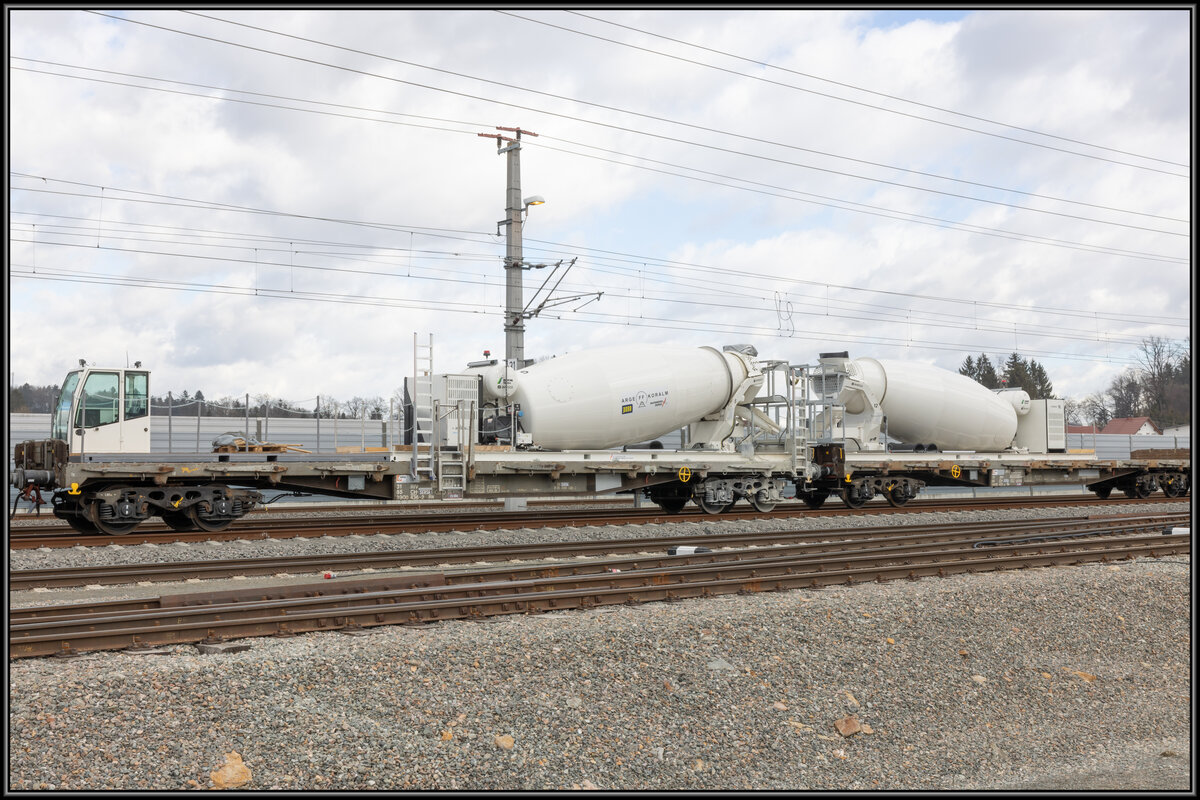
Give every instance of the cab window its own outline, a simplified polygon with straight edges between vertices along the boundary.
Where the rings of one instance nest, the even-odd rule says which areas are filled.
[[[86,379],[76,421],[76,426],[93,427],[116,423],[119,417],[119,375],[114,372],[93,372]]]
[[[126,372],[125,377],[124,395],[125,411],[124,419],[128,420],[146,416],[148,412],[148,373],[140,372]]]

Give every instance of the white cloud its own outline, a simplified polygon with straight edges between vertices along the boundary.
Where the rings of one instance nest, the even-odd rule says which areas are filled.
[[[576,313],[569,303],[527,323],[526,354],[537,356],[617,343],[755,344],[763,356],[808,361],[826,349],[930,361],[954,370],[967,354],[1007,355],[1015,346],[1045,365],[1060,394],[1099,392],[1128,363],[1145,335],[1185,339],[1191,327],[1190,237],[1190,204],[1188,177],[1191,150],[1188,11],[984,11],[909,21],[858,11],[592,11],[583,13],[711,48],[705,51],[559,11],[198,11],[310,40],[276,36],[175,11],[104,12],[200,35],[188,36],[80,11],[10,9],[9,152],[11,175],[10,370],[17,383],[56,383],[77,358],[122,363],[127,352],[154,368],[157,390],[203,390],[209,396],[267,393],[287,399],[389,395],[411,369],[413,332],[434,334],[436,368],[450,372],[487,350],[503,353],[504,245],[505,159],[482,134],[513,125],[538,133],[522,150],[522,193],[546,196],[525,226],[527,261],[578,260],[558,294],[606,293]],[[312,101],[307,104],[229,92],[227,98],[331,111],[314,114],[102,83],[168,84],[32,63],[34,59]],[[300,216],[195,209],[142,192]],[[53,280],[78,280],[175,281],[175,290]],[[640,50],[519,19],[517,15],[636,45]],[[529,299],[549,269],[524,274]],[[954,195],[1058,212],[1042,214]],[[720,65],[717,71],[649,51]]]

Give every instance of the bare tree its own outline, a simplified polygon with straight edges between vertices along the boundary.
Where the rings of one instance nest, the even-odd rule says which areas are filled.
[[[360,396],[356,396],[343,404],[343,410],[347,418],[357,419],[363,415],[368,405],[368,401]]]
[[[1111,401],[1112,414],[1114,418],[1123,418],[1141,416],[1142,404],[1142,388],[1137,371],[1129,367],[1119,375],[1114,378],[1107,392],[1108,396]]]
[[[1143,406],[1147,415],[1156,421],[1164,421],[1168,415],[1170,389],[1175,380],[1177,363],[1180,359],[1180,349],[1177,344],[1157,336],[1152,336],[1142,340],[1137,357],[1142,394]]]
[[[1108,398],[1105,394],[1097,393],[1086,396],[1081,402],[1078,413],[1083,424],[1094,424],[1097,430],[1103,429],[1113,417]]]
[[[389,409],[387,402],[382,396],[375,396],[366,400],[366,407],[368,418],[374,420],[383,420]]]
[[[1067,396],[1064,400],[1064,414],[1067,424],[1072,425],[1080,425],[1087,424],[1086,418],[1082,415],[1083,407],[1083,401]]]
[[[320,416],[327,418],[336,418],[342,410],[342,403],[334,398],[327,396],[322,396],[320,403]]]

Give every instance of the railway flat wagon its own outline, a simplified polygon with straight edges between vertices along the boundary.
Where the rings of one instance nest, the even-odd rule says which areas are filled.
[[[354,498],[409,500],[641,493],[670,513],[692,503],[715,515],[742,501],[765,514],[791,492],[813,509],[833,495],[854,508],[879,495],[893,505],[906,505],[927,486],[1083,485],[1105,499],[1115,490],[1131,497],[1183,496],[1191,489],[1190,452],[1136,453],[1137,458],[1097,459],[1093,453],[1067,451],[1062,400],[1032,400],[1023,392],[992,392],[971,380],[927,365],[825,354],[813,365],[760,359],[752,346],[734,345],[721,348],[636,347],[586,351],[526,366],[496,360],[473,363],[459,373],[408,378],[407,442],[374,452],[317,454],[216,439],[211,453],[150,453],[148,370],[86,367],[68,373],[52,416],[50,439],[25,441],[15,447],[12,484],[34,503],[49,490],[54,513],[80,531],[119,535],[156,516],[176,530],[219,530],[264,502],[262,490],[273,489]],[[666,450],[659,440],[677,432],[682,445]]]

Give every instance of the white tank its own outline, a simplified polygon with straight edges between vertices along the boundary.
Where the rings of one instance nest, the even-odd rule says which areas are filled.
[[[892,438],[913,444],[935,445],[942,450],[1001,451],[1011,446],[1016,433],[1018,410],[1028,414],[1030,400],[1025,392],[1016,389],[997,394],[966,376],[926,364],[862,357],[850,362],[878,400],[887,419],[887,434]]]
[[[597,349],[556,357],[506,375],[503,364],[481,369],[486,394],[502,403],[520,403],[520,424],[537,445],[550,449],[600,449],[646,441],[678,429],[726,407],[733,393],[754,370],[749,359],[737,352],[722,352],[710,347],[628,346]]]

